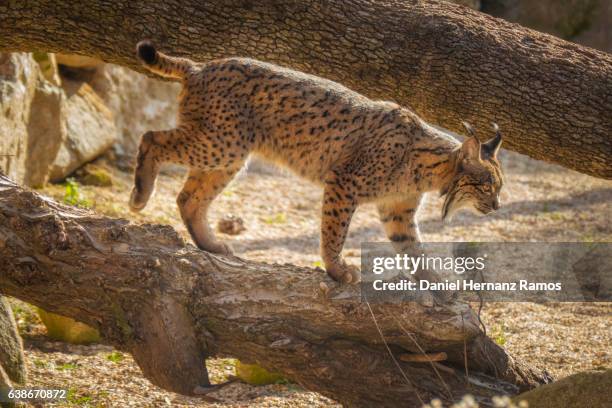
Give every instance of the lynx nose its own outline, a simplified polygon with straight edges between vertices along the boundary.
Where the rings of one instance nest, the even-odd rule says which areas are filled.
[[[500,202],[498,197],[497,197],[493,200],[492,207],[494,210],[498,210],[500,207]]]

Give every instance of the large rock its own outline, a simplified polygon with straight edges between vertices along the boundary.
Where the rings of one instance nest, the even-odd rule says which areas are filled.
[[[176,126],[177,108],[177,98],[181,88],[179,84],[165,81],[157,80],[116,65],[107,64],[98,70],[90,83],[95,90],[99,94],[113,114],[119,137],[119,144],[125,154],[133,156],[137,150],[140,137],[145,131],[169,129]]]
[[[135,154],[141,135],[148,130],[167,129],[176,126],[177,105],[176,101],[181,85],[153,79],[119,66],[109,65],[87,57],[68,55],[14,53],[0,55],[0,170],[19,183],[35,187],[43,185],[48,181],[60,181],[82,165],[94,159],[118,141],[118,152],[129,158]],[[58,64],[66,65],[71,69],[69,78],[60,79]],[[87,75],[77,75],[81,70],[87,71]]]
[[[99,60],[99,59],[87,56],[72,54],[63,54],[59,53],[54,55],[58,64],[63,65],[75,68],[85,68],[89,69],[93,68],[97,68],[104,64],[103,61]]]
[[[87,83],[73,85],[74,90],[67,86],[69,95],[62,107],[60,119],[65,122],[66,130],[66,136],[58,151],[50,170],[49,179],[55,182],[60,181],[81,166],[94,159],[111,147],[117,138],[117,133],[112,112],[106,107],[104,102]]]
[[[51,54],[37,53],[33,55],[24,53],[0,54],[0,170],[19,183],[35,187],[41,186],[49,180],[60,181],[73,171],[106,151],[117,139],[118,134],[112,113],[89,85],[81,82],[61,81],[55,57]]]
[[[62,145],[66,142],[66,121],[62,111],[67,103],[64,91],[45,81],[40,81],[35,89],[34,96],[31,102],[30,113],[28,120],[28,140],[26,165],[26,172],[23,180],[24,184],[33,187],[38,187],[43,185],[48,181],[50,170]]]
[[[15,181],[23,182],[27,171],[26,156],[28,145],[28,129],[27,125],[30,114],[30,105],[33,97],[38,79],[38,70],[37,65],[30,54],[24,53],[0,53],[0,170]]]
[[[101,341],[99,331],[76,320],[39,309],[38,314],[41,320],[47,329],[47,337],[51,339],[66,342],[73,344],[89,344]]]
[[[59,71],[55,54],[51,53],[38,52],[34,52],[32,55],[34,59],[37,63],[42,76],[48,82],[53,85],[57,87],[61,86],[61,81]]]
[[[18,333],[17,327],[13,316],[11,308],[7,301],[4,297],[0,296],[0,365],[8,378],[11,382],[19,384],[25,384],[26,378],[26,370],[21,339]]]
[[[569,408],[581,408],[585,407],[594,408],[605,408],[610,407],[611,398],[609,389],[612,389],[612,369],[608,369],[601,371],[592,371],[574,374],[553,383],[540,386],[532,390],[519,395],[513,398],[514,402],[527,401],[530,407],[535,408],[556,408],[560,407]]]

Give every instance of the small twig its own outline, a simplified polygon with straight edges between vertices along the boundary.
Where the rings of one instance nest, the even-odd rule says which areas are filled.
[[[448,356],[445,352],[438,352],[436,353],[432,353],[410,354],[408,353],[400,355],[400,360],[407,362],[423,363],[432,362],[438,362],[447,360]]]
[[[433,362],[431,363],[435,368],[448,373],[456,376],[456,373],[454,369],[450,367],[444,365],[437,362]]]
[[[94,249],[103,254],[104,254],[108,253],[109,249],[109,248],[99,243],[84,227],[79,224],[75,222],[76,223],[72,223],[72,226],[76,228],[77,230],[83,234],[83,235],[88,241]]]
[[[463,343],[464,364],[466,380],[466,384],[470,387],[469,378],[468,361],[467,352],[467,343],[464,336]],[[461,315],[462,323],[462,328],[465,332],[465,324],[464,320],[463,315]]]
[[[202,252],[209,262],[215,269],[218,272],[222,272],[222,270],[218,264],[216,258],[212,256],[212,254],[206,251],[202,251]]]
[[[481,325],[483,332],[485,336],[487,335],[487,331],[486,327],[484,323],[481,319],[481,313],[484,303],[484,301],[482,295],[480,291],[476,291],[477,294],[479,298],[479,305],[477,317],[480,325]],[[481,282],[484,282],[484,277],[482,271],[482,270],[479,271]]]
[[[482,309],[484,305],[484,300],[482,296],[481,291],[476,291],[479,298],[479,305],[477,317],[480,325],[482,328],[484,336],[487,336],[487,329],[485,323],[481,319],[481,315]],[[498,371],[496,366],[490,357],[486,353],[485,356],[490,363],[494,370],[497,377]],[[479,273],[481,282],[484,282],[484,277],[481,269],[478,273]],[[467,361],[466,364],[467,366]]]
[[[395,365],[398,369],[409,386],[414,390],[415,394],[423,406],[425,403],[418,392],[417,389],[407,376],[397,360],[393,354],[379,326],[374,314],[368,301],[366,300],[365,302],[368,308],[377,330],[385,346]]]
[[[470,372],[467,367],[467,344],[465,341],[465,339],[463,339],[463,359],[465,366],[465,377],[468,378],[470,377]]]

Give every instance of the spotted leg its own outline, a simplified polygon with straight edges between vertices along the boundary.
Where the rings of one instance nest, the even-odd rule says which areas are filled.
[[[134,185],[131,194],[129,204],[132,211],[141,211],[146,205],[153,193],[155,186],[155,182],[161,166],[164,162],[171,162],[182,163],[180,151],[172,148],[175,144],[180,142],[184,137],[184,132],[180,129],[174,129],[165,131],[149,131],[143,134],[140,142],[135,171]]]
[[[177,203],[183,220],[195,244],[201,249],[209,252],[227,254],[232,253],[231,247],[227,244],[217,241],[209,225],[207,218],[207,214],[209,207],[212,202],[231,180],[241,167],[234,167],[230,169],[222,169],[207,171],[195,169],[191,170],[182,190],[177,199]]]
[[[420,197],[409,197],[400,200],[388,201],[384,201],[377,206],[381,222],[383,223],[384,229],[396,252],[402,253],[406,251],[410,246],[416,242],[420,242],[420,235],[415,215],[420,203]]]
[[[324,262],[327,273],[336,281],[347,283],[357,283],[360,278],[358,268],[347,264],[342,257],[341,253],[347,234],[350,222],[357,205],[352,195],[346,191],[336,179],[326,182],[323,199],[321,229],[321,255]]]

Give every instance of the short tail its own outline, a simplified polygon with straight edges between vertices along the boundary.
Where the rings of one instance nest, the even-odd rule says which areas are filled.
[[[195,62],[185,58],[171,57],[157,51],[151,42],[146,40],[138,43],[137,46],[137,57],[147,69],[163,77],[178,79],[182,79],[195,69]]]

